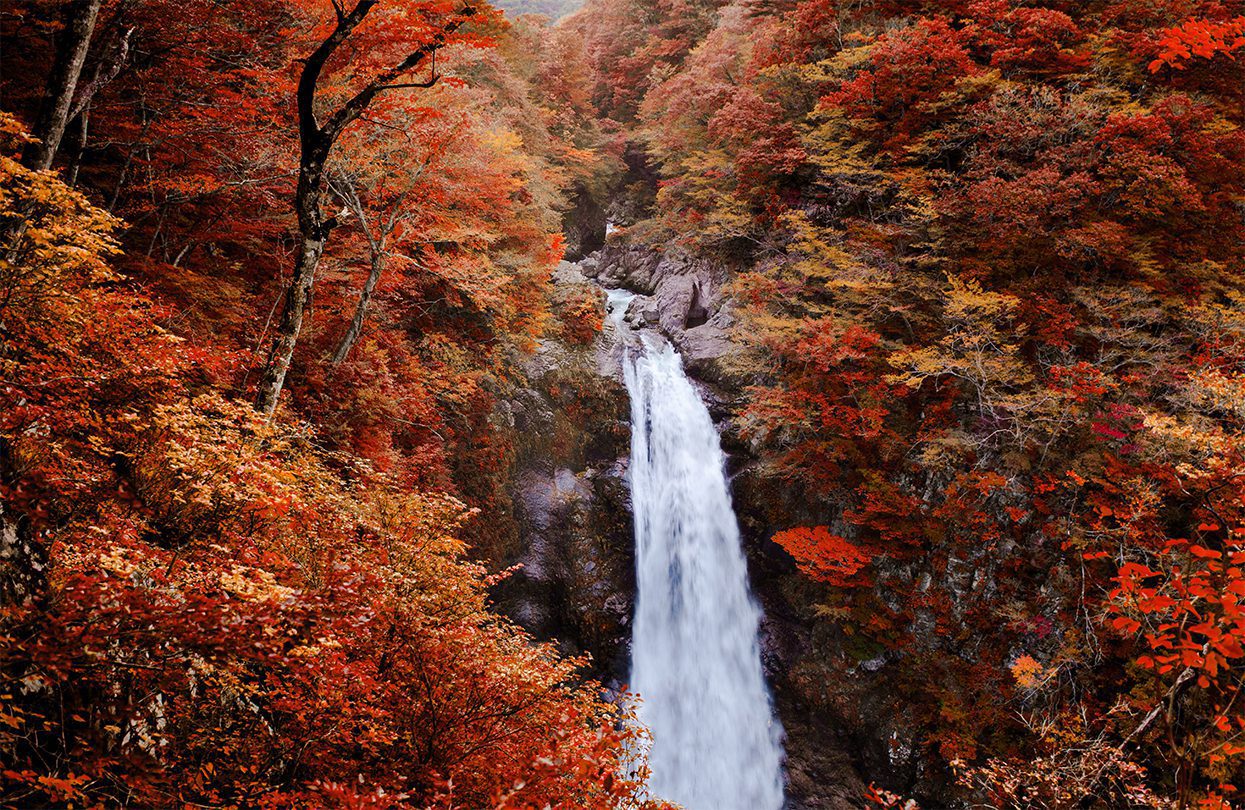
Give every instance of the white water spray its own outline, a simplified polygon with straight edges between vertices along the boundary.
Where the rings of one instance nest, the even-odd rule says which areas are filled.
[[[631,398],[632,436],[630,472],[637,555],[637,599],[632,641],[632,688],[642,698],[638,716],[652,733],[650,789],[653,795],[682,805],[689,810],[777,810],[783,805],[781,729],[773,715],[761,666],[757,634],[760,612],[749,593],[746,566],[725,476],[723,452],[708,410],[686,376],[678,353],[665,341],[646,334],[638,345],[624,347],[624,377]],[[611,318],[618,328],[630,296],[616,291],[610,293]]]

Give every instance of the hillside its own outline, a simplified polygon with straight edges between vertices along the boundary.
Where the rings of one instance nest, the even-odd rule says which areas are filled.
[[[582,0],[503,0],[496,5],[509,15],[516,16],[526,14],[541,14],[554,21],[558,20],[574,12],[582,6]]]

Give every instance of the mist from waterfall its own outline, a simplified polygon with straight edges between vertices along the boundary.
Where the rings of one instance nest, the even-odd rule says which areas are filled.
[[[773,713],[761,666],[758,638],[760,611],[750,595],[739,530],[727,487],[724,454],[707,408],[685,374],[678,352],[660,337],[644,335],[623,348],[624,379],[631,398],[632,432],[630,479],[635,526],[637,569],[637,597],[632,639],[631,687],[642,699],[638,716],[652,733],[650,793],[682,805],[689,810],[778,810],[783,804],[781,729]],[[618,327],[630,296],[612,291],[610,301],[613,322]]]

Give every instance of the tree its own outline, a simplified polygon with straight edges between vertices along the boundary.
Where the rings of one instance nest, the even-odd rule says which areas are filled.
[[[424,39],[397,62],[384,68],[325,116],[323,125],[316,110],[321,75],[336,52],[372,13],[380,0],[360,0],[349,10],[335,2],[336,22],[332,30],[302,65],[297,91],[298,125],[300,149],[298,184],[295,199],[299,236],[295,264],[270,352],[256,395],[256,406],[262,413],[271,414],[275,409],[288,372],[315,281],[315,273],[336,220],[324,218],[322,208],[330,155],[334,146],[347,127],[365,113],[377,96],[389,90],[431,87],[440,78],[435,69],[435,53],[462,38],[454,35],[464,24],[481,14],[476,6],[465,4],[448,14],[437,14],[438,3],[422,3],[414,16],[425,18],[414,29]],[[413,81],[398,81],[406,74],[420,67],[430,61],[433,70],[427,79]]]
[[[1239,3],[975,0],[854,3],[752,0],[727,4],[709,25],[662,52],[646,3],[585,8],[570,25],[615,36],[588,51],[598,73],[597,108],[623,121],[633,114],[658,174],[655,210],[628,235],[659,250],[673,242],[731,267],[742,350],[729,367],[751,383],[731,417],[757,461],[739,481],[762,525],[796,528],[773,535],[799,572],[771,590],[820,642],[791,663],[789,682],[804,699],[829,711],[904,684],[907,695],[889,705],[913,751],[916,787],[941,805],[953,790],[970,803],[1062,807],[1091,802],[1223,807],[1242,785],[1239,710],[1239,467],[1228,448],[1242,444],[1240,221],[1242,134]]]
[[[71,402],[66,389],[74,380],[95,378],[100,373],[84,346],[98,347],[81,332],[86,309],[96,307],[98,317],[114,318],[117,326],[129,324],[142,313],[141,301],[131,307],[116,297],[98,294],[99,285],[116,278],[103,259],[117,251],[112,232],[119,223],[67,188],[50,173],[33,170],[9,156],[14,147],[30,146],[32,139],[12,116],[0,112],[0,176],[4,190],[0,232],[9,238],[0,248],[5,259],[0,262],[0,362],[4,415],[0,422],[0,560],[0,610],[42,599],[47,570],[47,547],[31,514],[39,512],[36,494],[29,487],[32,459],[22,437],[60,427],[83,415],[84,401]],[[162,352],[153,345],[150,358],[156,367]]]
[[[1186,69],[1187,63],[1196,58],[1211,59],[1220,54],[1231,56],[1235,52],[1245,48],[1245,15],[1221,21],[1192,19],[1179,26],[1167,30],[1160,43],[1161,49],[1159,56],[1148,65],[1151,72],[1159,72],[1164,66],[1179,70]]]
[[[398,225],[399,218],[406,212],[405,204],[409,194],[409,189],[399,191],[388,203],[387,210],[383,210],[373,219],[360,198],[358,186],[354,178],[344,173],[330,181],[330,187],[343,204],[357,219],[368,246],[369,260],[369,271],[360,292],[355,310],[347,329],[333,353],[331,363],[336,366],[346,358],[361,334],[373,295],[382,275],[388,253],[389,240]],[[422,172],[426,164],[415,167],[417,174]]]
[[[842,587],[861,584],[859,574],[868,565],[870,558],[868,553],[839,536],[831,534],[827,527],[801,528],[780,532],[774,536],[773,540],[794,557],[803,572],[814,580],[836,587]]]
[[[0,226],[24,221],[20,242],[3,245],[12,259],[0,263],[0,447],[4,452],[0,586],[0,802],[17,806],[65,805],[378,807],[643,808],[641,740],[624,707],[598,699],[599,687],[580,681],[581,660],[560,657],[487,609],[487,588],[497,580],[465,557],[461,532],[472,510],[444,493],[411,491],[355,457],[329,451],[305,423],[291,425],[210,389],[200,374],[205,351],[161,327],[171,311],[136,292],[108,263],[120,253],[109,233],[120,224],[49,172],[30,171],[12,157],[27,139],[13,117],[0,114]]]

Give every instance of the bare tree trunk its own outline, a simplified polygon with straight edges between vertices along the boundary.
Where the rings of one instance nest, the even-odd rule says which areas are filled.
[[[134,31],[134,27],[127,27],[121,31],[110,58],[106,60],[101,57],[95,65],[92,77],[78,92],[68,114],[68,120],[76,125],[71,143],[72,153],[66,175],[66,182],[71,187],[75,187],[88,141],[90,110],[91,103],[99,91],[119,75],[129,56],[130,41]]]
[[[33,133],[38,141],[27,144],[23,152],[22,164],[34,170],[48,170],[51,166],[69,121],[75,93],[103,0],[76,0],[68,11],[66,26],[57,44],[55,58],[48,80],[47,88]]]
[[[477,12],[470,4],[463,5],[430,40],[411,52],[397,64],[383,71],[331,114],[322,126],[317,119],[315,105],[319,77],[327,61],[369,14],[379,0],[359,0],[348,14],[340,2],[334,3],[338,18],[336,27],[303,64],[297,91],[300,143],[300,172],[295,204],[300,234],[300,245],[290,285],[284,299],[282,314],[256,395],[255,408],[268,416],[274,412],[287,375],[313,289],[315,273],[335,219],[325,220],[322,212],[326,165],[332,148],[346,127],[358,119],[381,92],[392,89],[431,87],[438,79],[434,60],[431,78],[423,81],[397,82],[404,74],[418,67],[444,45],[451,34]]]
[[[323,143],[304,150],[305,157],[300,167],[296,204],[301,241],[291,282],[285,296],[281,317],[266,367],[257,392],[256,407],[265,414],[273,414],[284,384],[311,297],[315,273],[324,250],[332,223],[326,227],[322,211],[324,164],[329,151],[330,143]]]
[[[357,341],[361,333],[374,291],[382,274],[384,262],[384,249],[383,245],[378,249],[371,249],[371,257],[370,272],[360,293],[354,314],[346,332],[336,348],[331,360],[332,365],[337,365],[344,361]]]
[[[78,177],[88,141],[90,109],[89,107],[82,110],[74,120],[75,124],[73,137],[70,145],[71,153],[65,175],[65,183],[72,188],[76,188]]]
[[[331,188],[357,220],[368,244],[370,261],[370,270],[359,296],[354,314],[346,332],[332,355],[331,364],[335,366],[343,362],[359,338],[370,306],[370,302],[384,269],[388,239],[395,229],[402,214],[407,192],[403,192],[391,203],[388,216],[378,221],[375,227],[368,221],[368,214],[358,192],[354,179],[346,174],[330,182]],[[416,174],[422,174],[425,163]]]

